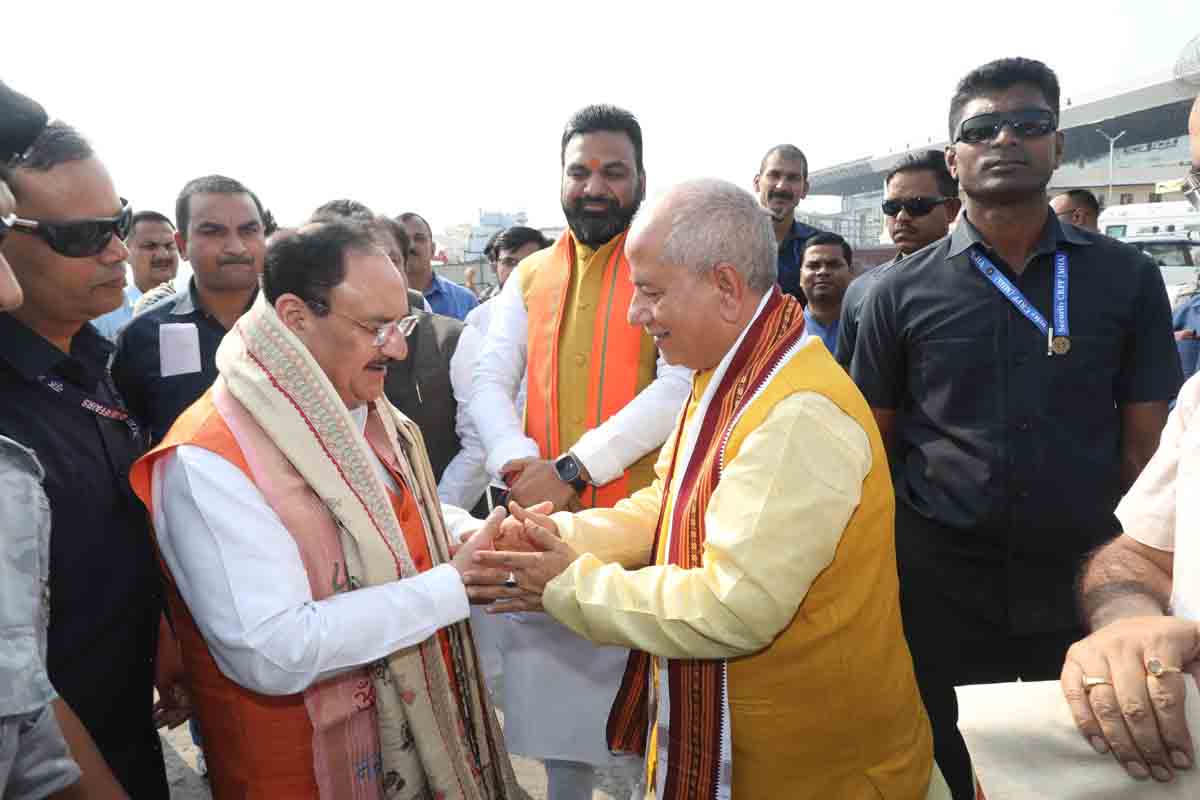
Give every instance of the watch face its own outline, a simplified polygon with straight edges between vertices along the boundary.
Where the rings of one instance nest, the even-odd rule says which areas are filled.
[[[569,456],[563,456],[555,462],[556,471],[561,480],[566,483],[570,483],[578,478],[580,473],[579,466],[575,459]]]

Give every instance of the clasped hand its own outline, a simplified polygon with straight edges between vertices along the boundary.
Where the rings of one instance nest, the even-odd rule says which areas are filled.
[[[490,547],[485,543],[470,552],[470,566],[463,570],[463,580],[472,604],[486,604],[488,613],[542,610],[542,595],[546,585],[565,570],[576,558],[574,551],[559,537],[556,524],[547,514],[554,508],[550,502],[540,503],[527,509],[514,502],[509,503],[510,516],[503,518],[495,528],[493,518],[500,519],[495,511],[484,528],[492,527]],[[476,536],[487,535],[483,529]],[[476,543],[474,536],[468,543]]]

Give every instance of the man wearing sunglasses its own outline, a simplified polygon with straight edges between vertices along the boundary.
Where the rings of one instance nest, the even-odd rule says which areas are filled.
[[[944,154],[939,151],[908,155],[886,175],[883,208],[886,230],[899,251],[893,260],[867,272],[850,283],[842,302],[842,314],[837,336],[836,357],[845,369],[849,369],[854,350],[863,303],[875,281],[905,258],[946,235],[961,206],[958,196],[958,184],[947,168]]]
[[[1067,647],[1081,635],[1075,603],[1075,575],[1084,555],[1120,530],[1112,511],[1154,451],[1181,377],[1164,285],[1156,265],[1127,244],[1060,222],[1049,209],[1045,189],[1064,152],[1058,129],[1059,87],[1055,74],[1041,62],[1017,58],[991,62],[966,75],[951,101],[946,163],[959,182],[965,212],[952,233],[879,277],[863,310],[851,370],[889,442],[897,500],[896,537],[903,619],[923,696],[933,726],[936,756],[957,799],[974,797],[971,764],[957,726],[956,685],[1057,678]]]
[[[125,482],[129,467],[145,450],[143,432],[122,403],[106,368],[112,347],[87,321],[118,307],[123,298],[130,208],[118,196],[110,176],[84,139],[72,127],[56,121],[46,126],[27,150],[0,170],[18,202],[2,250],[23,288],[24,304],[0,316],[0,432],[34,450],[44,471],[43,485],[51,516],[49,585],[53,600],[48,647],[48,672],[55,689],[77,714],[127,793],[134,798],[167,798],[168,792],[155,717],[177,724],[187,715],[174,678],[162,672],[157,678],[163,703],[156,709],[152,700],[157,668],[166,669],[175,643],[162,619],[161,591],[144,509]]]
[[[84,726],[52,685],[46,665],[47,636],[50,619],[49,594],[51,513],[43,482],[45,473],[36,453],[9,438],[0,435],[0,628],[5,633],[0,640],[0,797],[44,797],[72,786],[70,796],[123,797],[123,792]],[[46,124],[46,115],[40,105],[0,83],[0,165],[27,151]],[[5,257],[0,252],[0,311],[11,311],[23,303],[22,289]],[[4,180],[0,179],[0,244],[10,231],[17,204]]]
[[[194,270],[188,288],[145,310],[126,326],[119,339],[112,369],[114,379],[134,414],[147,425],[153,442],[160,441],[176,418],[209,388],[217,373],[214,355],[223,336],[255,299],[266,246],[264,212],[256,195],[237,180],[212,174],[187,182],[177,200],[175,242]]]

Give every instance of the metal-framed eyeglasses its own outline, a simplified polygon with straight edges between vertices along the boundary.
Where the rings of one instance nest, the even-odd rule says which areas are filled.
[[[383,347],[391,337],[393,333],[398,333],[402,336],[407,338],[415,328],[418,321],[417,315],[409,315],[382,325],[372,325],[361,321],[351,316],[330,308],[326,303],[314,300],[305,300],[306,304],[319,313],[323,314],[328,313],[348,320],[369,333],[373,336],[373,346],[378,347]]]

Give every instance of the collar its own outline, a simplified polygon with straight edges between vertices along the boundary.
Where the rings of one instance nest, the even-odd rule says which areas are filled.
[[[359,433],[365,435],[365,428],[370,408],[368,405],[365,404],[356,408],[347,410],[356,428]]]
[[[114,347],[90,324],[84,324],[72,339],[71,354],[64,353],[34,331],[8,313],[0,313],[0,358],[5,361],[25,379],[31,381],[55,371],[89,389],[94,388]]]
[[[187,292],[178,292],[175,297],[172,310],[170,312],[172,316],[185,316],[195,313],[200,306],[194,276],[189,279]]]
[[[199,312],[206,316],[211,316],[203,307],[199,298],[194,276],[189,279],[187,292],[177,292],[172,301],[173,307],[170,312],[170,316],[186,316]],[[259,288],[255,287],[243,312],[247,311],[253,306],[259,295]]]
[[[425,297],[429,297],[435,294],[447,292],[443,285],[443,279],[435,272],[432,273],[432,278],[430,284],[423,293]]]
[[[1033,255],[1053,253],[1059,249],[1059,244],[1064,243],[1079,246],[1091,245],[1092,241],[1074,226],[1065,225],[1047,208],[1047,219],[1038,242],[1035,246]],[[988,250],[992,249],[964,212],[951,234],[947,256],[952,258],[961,254],[977,244]]]
[[[780,246],[799,238],[807,238],[817,232],[817,229],[813,227],[794,219],[787,235]]]

